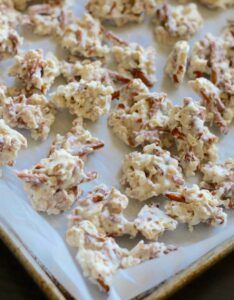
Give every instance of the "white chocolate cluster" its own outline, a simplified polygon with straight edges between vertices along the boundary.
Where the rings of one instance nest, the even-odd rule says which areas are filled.
[[[122,26],[128,23],[136,22],[139,23],[144,20],[145,13],[152,14],[156,6],[157,2],[156,0],[138,0],[134,1],[124,0],[89,0],[86,8],[94,17],[98,18],[102,21],[106,21],[111,22],[117,26]]]
[[[173,231],[175,230],[177,226],[177,222],[168,216],[161,210],[155,205],[144,205],[137,216],[137,217],[134,221],[134,223],[137,229],[146,239],[151,240],[157,240],[164,232],[168,230]]]
[[[178,158],[185,174],[189,176],[199,169],[201,165],[209,161],[215,161],[217,158],[217,152],[216,143],[218,142],[218,138],[213,134],[210,131],[206,125],[205,127],[205,108],[201,106],[196,102],[189,98],[185,98],[182,106],[175,106],[172,110],[169,125],[170,134],[174,137],[175,144]]]
[[[49,151],[50,154],[56,151],[57,150],[63,149],[65,150],[72,155],[81,157],[83,158],[87,156],[93,152],[103,147],[104,147],[104,143],[100,140],[99,139],[92,136],[90,132],[83,127],[83,123],[82,119],[77,118],[79,119],[74,120],[72,129],[64,136],[59,134],[57,134],[55,139],[52,144]]]
[[[172,103],[166,99],[166,94],[162,93],[150,93],[147,87],[139,79],[135,79],[121,89],[118,98],[118,102],[115,108],[111,111],[108,123],[110,127],[112,127],[114,133],[129,146],[134,147],[155,142],[159,142],[161,136],[167,128],[167,124],[169,119],[169,115],[172,108]]]
[[[218,164],[214,163],[209,163],[203,166],[201,170],[203,174],[203,180],[200,184],[202,188],[208,189],[214,196],[218,198],[223,206],[228,209],[230,208],[234,208],[234,159],[228,159],[222,163]]]
[[[32,5],[28,8],[27,12],[27,16],[24,21],[25,25],[32,27],[34,33],[38,35],[44,36],[53,35],[57,36],[61,36],[66,25],[74,18],[72,14],[68,5],[64,4],[57,3],[58,1],[55,3],[48,3]]]
[[[174,43],[179,40],[187,40],[191,38],[199,29],[203,25],[203,20],[197,8],[197,5],[193,3],[182,5],[173,6],[165,2],[159,7],[156,10],[154,21],[155,23],[155,34],[157,41],[162,42],[160,43],[170,44]]]
[[[15,63],[9,70],[9,75],[18,78],[22,83],[27,91],[30,91],[35,89],[41,91],[39,92],[45,93],[49,90],[53,83],[55,79],[60,73],[59,63],[56,57],[52,53],[48,53],[44,59],[42,50],[30,50],[30,51],[23,53],[20,55],[15,56]]]
[[[129,45],[123,46],[118,45],[113,47],[112,50],[117,66],[119,73],[132,78],[137,78],[141,79],[144,84],[150,87],[152,86],[155,80],[154,78],[155,74],[155,64],[156,56],[155,51],[152,47],[144,48],[138,44],[134,43],[130,43]]]
[[[108,54],[110,50],[108,46],[104,42],[104,38],[105,38],[100,22],[92,17],[91,15],[86,13],[81,19],[76,19],[65,26],[62,32],[61,37],[61,44],[64,48],[68,50],[70,54],[79,56],[87,58],[105,58],[107,54]]]
[[[178,41],[174,46],[168,58],[165,70],[166,74],[169,76],[172,81],[176,86],[182,83],[183,82],[187,67],[188,55],[189,49],[189,45],[187,41]]]
[[[115,188],[109,189],[104,185],[100,185],[102,186],[98,186],[84,198],[77,201],[77,207],[73,210],[71,218],[72,222],[72,226],[84,220],[88,220],[93,223],[99,232],[106,235],[114,237],[119,236],[125,235],[129,235],[133,237],[137,235],[137,230],[134,225],[134,223],[127,220],[123,213],[128,205],[128,198],[122,194]]]
[[[138,233],[150,240],[156,240],[167,230],[176,230],[177,222],[172,219],[155,206],[145,205],[140,211],[135,219],[131,221],[126,218],[124,214],[128,204],[128,198],[116,189],[115,188],[109,189],[104,185],[102,185],[97,187],[84,198],[77,201],[77,205],[70,217],[71,221],[71,225],[75,225],[82,221],[87,220],[93,223],[99,232],[108,236],[116,237],[119,236],[128,235],[134,238]]]
[[[170,201],[165,205],[165,210],[168,215],[182,223],[187,223],[191,231],[193,230],[193,226],[197,225],[200,223],[204,223],[208,224],[212,226],[218,226],[222,225],[226,223],[227,216],[220,205],[219,199],[212,195],[208,190],[204,189],[200,189],[197,185],[194,185],[190,188],[184,187],[181,191],[177,192],[170,192],[166,193],[166,195]]]
[[[27,146],[27,141],[24,136],[15,130],[11,129],[5,122],[3,119],[0,119],[0,166],[4,166],[6,165],[11,166],[15,163],[14,162],[18,155],[18,153],[21,149],[25,149]]]
[[[54,151],[48,158],[43,159],[31,169],[20,171],[16,173],[19,178],[25,182],[25,188],[28,192],[33,206],[38,212],[45,212],[48,214],[57,214],[70,208],[81,192],[79,185],[84,182],[90,181],[96,177],[96,173],[92,172],[88,174],[84,174],[84,162],[78,157],[72,155],[63,149]]]
[[[209,123],[214,124],[219,128],[222,133],[227,133],[231,123],[234,118],[234,96],[225,97],[221,90],[210,81],[207,79],[202,77],[194,80],[190,81],[190,85],[193,89],[201,98],[201,104],[206,107],[206,118]]]
[[[112,94],[114,91],[112,86],[106,86],[98,81],[91,81],[89,82],[82,80],[79,82],[72,82],[66,85],[62,85],[58,87],[56,91],[52,95],[52,100],[56,107],[61,108],[68,108],[72,114],[74,114],[79,117],[95,121],[101,116],[105,114],[109,111],[112,98]]]
[[[11,127],[24,128],[30,130],[33,139],[39,139],[44,140],[47,138],[50,131],[50,128],[53,123],[55,119],[55,114],[54,110],[47,99],[44,95],[36,94],[27,97],[22,90],[19,95],[11,96],[5,96],[1,97],[2,107],[2,114],[3,118]]]
[[[93,283],[98,285],[101,290],[107,292],[109,291],[113,277],[119,269],[124,269],[141,263],[144,261],[165,255],[177,249],[173,246],[168,246],[163,243],[153,242],[148,244],[142,241],[139,242],[135,247],[130,250],[120,247],[112,237],[108,237],[104,234],[100,233],[92,222],[85,220],[71,227],[67,232],[67,241],[70,246],[77,248],[77,253],[76,258],[83,271],[85,276]]]
[[[123,174],[121,180],[122,185],[126,188],[125,193],[130,197],[140,201],[144,201],[155,196],[161,195],[168,191],[176,191],[180,186],[184,184],[184,181],[181,169],[177,160],[171,156],[169,152],[154,144],[144,146],[143,153],[137,152],[133,152],[125,156],[122,167]]]
[[[211,34],[207,34],[202,40],[196,42],[193,47],[190,60],[188,72],[190,78],[205,77],[209,78],[212,83],[222,90],[223,93],[229,95],[233,95],[234,78],[233,55],[234,55],[233,46],[234,40],[232,32],[233,32],[233,24],[230,22],[228,27],[225,30],[222,36],[216,37]]]
[[[19,22],[20,18],[18,13],[14,8],[13,3],[9,0],[1,0],[0,3],[0,60],[8,58],[13,56],[17,54],[19,50],[19,49],[23,42],[23,38],[21,37],[20,36],[16,30],[16,28]]]

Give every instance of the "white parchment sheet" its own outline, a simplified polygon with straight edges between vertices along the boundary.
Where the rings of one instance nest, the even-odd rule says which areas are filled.
[[[45,216],[34,211],[31,206],[24,191],[21,183],[14,174],[15,169],[19,170],[30,167],[46,156],[50,144],[56,133],[64,133],[70,129],[72,118],[68,113],[62,112],[58,114],[49,139],[42,143],[33,141],[25,131],[21,131],[28,139],[29,146],[27,150],[21,151],[16,164],[13,168],[3,167],[3,175],[0,181],[0,220],[14,231],[33,253],[56,279],[76,298],[88,300],[93,299],[97,300],[110,299],[129,299],[159,284],[179,271],[187,267],[213,248],[234,234],[234,211],[228,211],[228,222],[226,228],[213,228],[203,225],[196,226],[193,233],[189,233],[186,226],[180,225],[176,231],[167,233],[159,240],[164,242],[177,245],[179,250],[164,257],[146,262],[130,269],[118,272],[109,296],[99,292],[98,288],[87,281],[75,261],[75,250],[68,247],[64,239],[67,226],[67,212],[57,216]],[[86,168],[88,170],[98,170],[99,178],[93,182],[81,186],[86,192],[97,184],[102,183],[119,188],[119,175],[123,156],[131,150],[115,137],[107,126],[107,117],[102,117],[97,123],[86,122],[87,126],[93,134],[105,141],[105,148],[89,156]],[[185,84],[175,90],[168,79],[164,78],[163,71],[170,47],[160,46],[155,43],[151,25],[146,22],[144,25],[133,25],[115,31],[128,40],[137,42],[145,46],[150,45],[155,45],[157,52],[157,75],[158,81],[154,90],[167,92],[172,101],[179,104],[186,95],[198,98]],[[203,36],[208,32],[218,35],[226,20],[234,16],[234,10],[220,11],[211,11],[201,7],[201,11],[205,20],[204,28],[191,40],[191,46],[194,41]],[[60,55],[60,48],[48,39],[31,36],[28,32],[24,32],[25,39],[24,49],[37,48],[42,48],[46,51],[52,51]],[[234,129],[233,126],[227,136],[222,137],[219,145],[220,155],[220,160],[233,156],[234,142]],[[13,82],[6,77],[6,71],[12,60],[0,62],[0,81]],[[129,217],[135,215],[142,205],[132,200],[128,212]],[[81,15],[86,1],[76,1],[75,10]],[[125,239],[119,241],[123,246],[133,245],[137,242]]]

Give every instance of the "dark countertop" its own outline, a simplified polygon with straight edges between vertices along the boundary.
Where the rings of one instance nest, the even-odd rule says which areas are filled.
[[[190,284],[175,295],[170,298],[174,300],[193,300],[197,299],[202,300],[234,300],[234,253],[231,254]],[[1,241],[0,242],[0,300],[40,300],[45,300],[44,296],[36,285]]]

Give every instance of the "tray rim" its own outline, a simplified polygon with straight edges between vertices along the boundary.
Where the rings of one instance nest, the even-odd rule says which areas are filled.
[[[49,300],[70,300],[74,299],[64,287],[50,274],[46,271],[45,267],[37,261],[36,257],[34,257],[17,236],[0,221],[0,238],[28,273],[47,297]],[[136,297],[135,299],[142,300],[150,300],[155,299],[157,300],[166,299],[180,289],[189,283],[227,255],[234,251],[234,236],[227,239],[204,255],[185,269],[179,272],[159,285],[144,293]]]

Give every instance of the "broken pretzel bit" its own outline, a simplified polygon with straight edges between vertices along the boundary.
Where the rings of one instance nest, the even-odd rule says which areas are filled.
[[[212,82],[205,78],[196,78],[198,79],[188,82],[193,89],[201,98],[201,104],[206,107],[207,114],[207,118],[206,118],[208,122],[213,123],[219,128],[222,133],[227,133],[230,125],[234,117],[234,97],[232,96],[225,99],[223,94],[219,88],[215,86]]]
[[[125,191],[128,196],[140,201],[144,201],[152,197],[163,194],[169,190],[173,191],[178,189],[184,182],[182,172],[177,160],[170,155],[170,152],[164,150],[160,147],[152,144],[143,148],[143,153],[137,152],[133,152],[125,156],[123,163],[122,170],[123,174],[121,180],[121,184],[125,187]]]
[[[172,109],[171,113],[171,117],[168,126],[171,134],[174,138],[174,142],[176,147],[177,155],[183,170],[187,176],[194,175],[194,172],[198,170],[201,165],[209,161],[215,161],[217,158],[217,150],[216,145],[218,141],[217,137],[209,131],[208,127],[203,124],[205,124],[206,114],[205,108],[201,106],[190,98],[185,98],[182,106],[176,106]]]
[[[111,22],[117,26],[122,26],[128,23],[135,22],[139,23],[143,21],[145,13],[151,13],[155,9],[157,0],[138,0],[134,1],[124,0],[89,0],[86,8],[89,12],[91,14],[96,18],[100,19],[102,21],[106,21]]]
[[[43,93],[46,93],[52,85],[55,79],[60,73],[59,64],[57,59],[52,53],[48,53],[44,59],[42,50],[31,50],[20,55],[15,56],[16,63],[9,69],[9,75],[15,77],[19,78],[25,87],[26,90],[29,91],[37,89]]]
[[[172,105],[170,101],[166,99],[166,94],[162,93],[150,93],[146,86],[139,79],[135,79],[121,89],[118,96],[119,100],[115,108],[111,111],[108,123],[110,127],[112,127],[114,133],[129,146],[134,147],[156,142],[159,144],[163,134],[167,129],[167,123],[169,119],[169,115]]]
[[[137,78],[141,79],[144,84],[149,87],[153,86],[155,79],[154,80],[155,68],[155,52],[152,47],[144,48],[138,44],[134,43],[131,43],[126,46],[113,46],[112,50],[114,57],[117,63],[119,73],[133,78]]]
[[[6,166],[4,165],[12,166],[20,150],[23,149],[27,148],[27,141],[24,136],[15,130],[11,129],[5,122],[4,120],[0,119],[0,166]]]
[[[117,190],[116,188],[108,189],[104,184],[97,187],[84,198],[77,201],[77,205],[70,217],[72,226],[84,220],[88,220],[94,224],[99,232],[114,237],[128,235],[134,237],[138,234],[142,235],[147,239],[152,240],[156,240],[167,230],[175,230],[177,222],[167,216],[159,209],[155,206],[150,206],[146,205],[142,208],[134,221],[130,221],[124,216],[124,212],[128,205],[128,198]]]
[[[92,18],[92,16],[86,13],[81,19],[76,19],[68,24],[66,25],[61,35],[61,45],[70,52],[70,54],[87,58],[105,58],[109,52],[109,47],[104,44],[104,35],[99,21]]]
[[[90,132],[83,127],[83,123],[82,119],[77,118],[74,122],[73,120],[73,126],[71,130],[64,136],[57,134],[56,138],[53,143],[49,151],[50,154],[57,150],[62,149],[66,150],[66,151],[72,155],[81,157],[82,158],[86,157],[93,152],[103,147],[104,147],[104,143],[100,140],[99,139],[92,136]]]
[[[28,8],[27,15],[24,20],[24,24],[32,27],[35,34],[43,36],[51,35],[60,36],[62,35],[64,29],[74,18],[70,9],[66,4],[62,5],[56,4],[50,4],[46,3],[42,4],[33,5]]]
[[[212,194],[214,196],[220,199],[220,203],[227,209],[234,208],[234,159],[226,159],[223,163],[217,164],[213,163],[209,163],[203,166],[201,170],[204,176],[202,181],[200,185],[201,187],[209,190]]]
[[[32,138],[36,140],[39,139],[45,140],[49,134],[50,128],[53,123],[55,118],[55,114],[54,110],[50,105],[47,99],[43,95],[35,94],[31,95],[33,96],[26,97],[24,92],[22,90],[21,94],[11,97],[6,97],[3,101],[2,113],[3,117],[7,124],[13,127],[23,128],[27,129],[31,131]]]
[[[186,41],[179,41],[174,45],[173,49],[168,58],[165,70],[166,73],[171,79],[176,86],[182,83],[183,82],[186,71],[188,58],[189,46],[188,42]]]
[[[16,175],[25,182],[25,188],[29,193],[32,204],[35,210],[49,214],[57,214],[70,208],[81,192],[79,185],[85,182],[92,180],[96,178],[96,172],[91,172],[87,174],[84,173],[84,162],[78,157],[72,155],[63,149],[54,151],[48,158],[43,159],[36,165],[32,169],[16,172]]]
[[[86,220],[81,222],[76,225],[71,227],[67,232],[66,238],[69,245],[77,248],[77,253],[76,258],[82,269],[84,274],[89,280],[95,284],[97,284],[102,291],[108,292],[112,283],[113,277],[119,269],[127,268],[141,263],[147,260],[162,256],[176,250],[176,247],[162,243],[155,242],[147,244],[141,241],[131,250],[119,247],[115,240],[111,237],[107,237],[106,235],[99,233],[95,225],[91,222]]]
[[[200,189],[197,185],[193,185],[191,188],[185,187],[180,191],[175,193],[171,192],[167,192],[165,195],[170,201],[165,205],[165,210],[168,215],[182,223],[187,223],[189,226],[189,230],[192,231],[194,226],[200,223],[204,223],[208,224],[212,226],[218,226],[222,225],[226,223],[227,215],[220,206],[220,202],[219,199],[212,195],[208,190],[204,189]]]
[[[112,98],[112,94],[114,91],[112,87],[103,85],[100,81],[95,81],[87,82],[82,80],[79,82],[72,82],[66,85],[62,85],[58,87],[56,92],[52,94],[52,100],[55,105],[59,108],[63,108],[67,107],[71,113],[77,116],[82,118],[89,119],[92,121],[96,121],[99,117],[103,115],[109,111]]]
[[[207,34],[203,39],[195,43],[193,47],[189,65],[188,72],[190,78],[207,77],[211,82],[222,90],[223,92],[233,96],[234,90],[233,86],[234,84],[233,53],[233,43],[234,39],[232,37],[232,42],[221,37],[216,37],[211,34]]]
[[[203,22],[203,20],[197,8],[197,5],[193,3],[185,5],[181,5],[173,6],[167,3],[163,3],[156,11],[154,20],[155,26],[155,35],[157,40],[162,43],[171,44],[183,39],[186,40],[190,39],[199,29]]]

